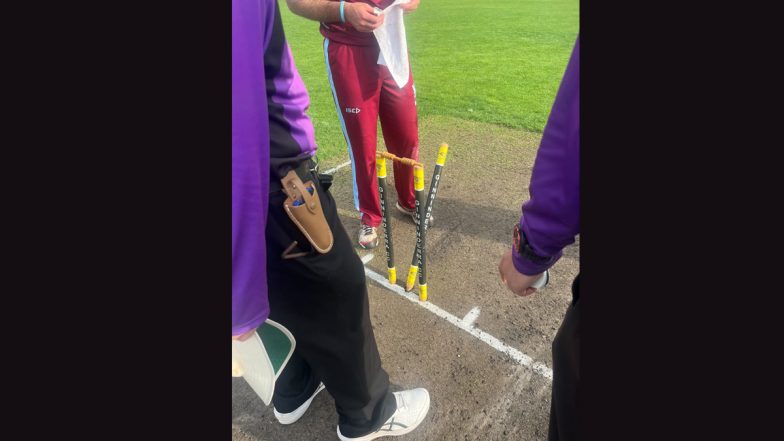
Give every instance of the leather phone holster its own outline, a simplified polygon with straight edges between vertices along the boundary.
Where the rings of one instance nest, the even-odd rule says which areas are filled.
[[[284,201],[284,208],[287,214],[316,250],[323,254],[329,252],[333,245],[333,236],[324,214],[317,190],[311,180],[304,184],[295,172],[291,169],[281,181],[284,193],[289,197]],[[312,189],[312,193],[307,189]]]

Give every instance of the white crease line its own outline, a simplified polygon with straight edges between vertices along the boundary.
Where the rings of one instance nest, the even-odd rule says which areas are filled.
[[[367,254],[361,257],[362,262],[366,265],[369,262],[374,258],[374,254],[370,253]]]
[[[477,328],[467,324],[462,320],[442,309],[430,302],[420,302],[418,296],[414,294],[405,292],[402,287],[390,284],[386,278],[366,267],[365,270],[366,275],[384,287],[413,302],[426,309],[486,343],[490,346],[499,351],[506,354],[519,364],[530,368],[537,373],[552,381],[553,375],[552,370],[545,364],[540,362],[536,362],[529,356],[514,348],[510,347],[493,336]]]
[[[463,317],[462,322],[466,324],[468,326],[473,326],[473,324],[476,320],[478,317],[480,313],[480,308],[478,307],[474,307]]]
[[[347,161],[335,167],[324,172],[322,173],[327,174],[332,174],[338,170],[352,163],[350,162],[352,161]]]

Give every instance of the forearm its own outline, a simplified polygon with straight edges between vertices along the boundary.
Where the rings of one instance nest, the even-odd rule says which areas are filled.
[[[340,16],[340,2],[336,1],[320,0],[287,0],[287,4],[290,10],[295,14],[318,22],[329,23],[337,22],[341,21]],[[349,5],[346,3],[343,8]]]

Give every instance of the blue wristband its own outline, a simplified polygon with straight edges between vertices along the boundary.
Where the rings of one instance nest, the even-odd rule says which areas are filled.
[[[340,2],[340,19],[342,23],[345,23],[344,10],[344,6],[345,2],[346,1],[342,0]]]

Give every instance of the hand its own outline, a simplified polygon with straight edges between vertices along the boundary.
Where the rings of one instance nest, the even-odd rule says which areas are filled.
[[[384,20],[384,15],[375,16],[373,7],[365,3],[344,3],[344,15],[347,22],[352,24],[354,28],[361,32],[371,32],[382,24]]]
[[[410,2],[403,4],[399,4],[400,7],[406,14],[416,10],[420,2],[420,0],[411,0]]]
[[[530,295],[536,292],[536,288],[529,287],[534,284],[541,277],[543,273],[531,276],[523,274],[517,271],[512,262],[512,251],[508,250],[502,257],[498,267],[501,280],[507,287],[511,291],[517,295],[522,297]]]
[[[256,327],[242,334],[238,335],[234,335],[232,336],[232,340],[244,341],[251,337],[256,331]]]

